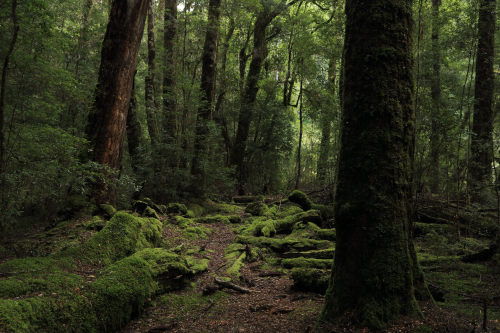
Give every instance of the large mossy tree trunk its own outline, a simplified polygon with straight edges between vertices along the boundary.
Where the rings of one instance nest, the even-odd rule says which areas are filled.
[[[480,3],[478,27],[478,42],[476,66],[475,95],[473,122],[472,129],[471,158],[469,170],[472,200],[477,201],[483,201],[484,195],[491,184],[491,168],[493,160],[493,124],[494,112],[493,108],[494,86],[494,73],[493,69],[494,61],[495,7],[496,9],[496,0],[481,0]]]
[[[90,114],[86,133],[94,147],[93,156],[94,161],[105,167],[102,172],[106,178],[113,178],[113,172],[120,169],[127,116],[136,66],[136,59],[143,33],[148,5],[148,0],[137,0],[121,1],[115,0],[112,4],[106,33],[103,41],[100,68],[93,109]],[[116,199],[116,189],[108,180],[102,179],[95,182],[93,196],[97,203],[109,203],[114,204]]]
[[[410,185],[414,129],[412,37],[413,33],[412,0],[347,0],[346,5],[346,32],[344,58],[342,141],[335,208],[337,235],[335,262],[321,320],[332,321],[349,314],[359,325],[379,330],[402,315],[416,315],[420,313],[415,297],[413,272],[415,264],[411,258],[412,244],[409,235]]]
[[[430,155],[430,188],[432,193],[438,193],[440,186],[440,148],[442,133],[441,135],[442,126],[440,126],[441,118],[441,101],[440,64],[440,44],[439,40],[440,26],[440,16],[439,11],[441,3],[441,0],[432,0],[432,41],[431,50],[432,66],[431,89],[432,106],[431,113]]]
[[[206,183],[205,166],[208,156],[208,148],[210,129],[209,123],[213,118],[213,112],[215,96],[217,61],[217,54],[218,40],[222,0],[210,0],[208,13],[207,28],[203,50],[202,63],[201,88],[202,93],[200,106],[198,110],[196,122],[194,149],[194,154],[191,167],[192,182],[191,189],[192,194],[196,196],[203,196],[206,189]]]

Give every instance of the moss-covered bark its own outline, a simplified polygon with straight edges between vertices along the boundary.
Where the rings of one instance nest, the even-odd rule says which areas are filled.
[[[411,257],[409,233],[409,193],[414,120],[413,104],[412,17],[412,0],[376,0],[370,1],[348,0],[345,9],[347,17],[344,62],[344,83],[342,137],[335,211],[337,232],[335,263],[321,320],[333,321],[347,313],[352,314],[359,324],[378,330],[402,315],[415,315],[419,313],[413,289],[413,262]]]

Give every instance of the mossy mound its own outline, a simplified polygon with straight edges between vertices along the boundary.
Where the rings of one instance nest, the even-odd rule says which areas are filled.
[[[291,272],[291,277],[294,282],[293,289],[301,291],[315,292],[321,294],[325,294],[328,287],[329,280],[331,272],[328,270],[319,269],[303,268],[294,268]]]
[[[149,298],[160,292],[174,290],[184,287],[190,277],[207,269],[208,261],[181,255],[159,248],[148,248],[135,253],[108,266],[99,275],[95,282],[87,282],[80,276],[64,272],[60,266],[62,261],[51,258],[34,258],[14,260],[1,265],[0,269],[3,274],[12,274],[12,277],[0,281],[0,290],[2,297],[17,297],[23,295],[30,296],[22,299],[0,299],[0,326],[4,332],[79,332],[114,331],[125,325],[133,316],[141,312]]]
[[[117,212],[116,208],[109,204],[100,204],[99,207],[99,213],[100,213],[105,217],[109,219],[110,218]]]
[[[314,250],[298,252],[300,251],[292,251],[281,254],[280,256],[284,258],[297,258],[301,257],[306,258],[325,259],[328,259],[333,260],[335,251],[334,247],[329,249]]]
[[[170,215],[183,215],[187,214],[188,210],[186,206],[186,205],[179,203],[169,203],[166,208],[166,213]]]
[[[268,207],[265,203],[257,201],[258,202],[253,202],[248,205],[245,209],[245,212],[250,214],[254,216],[263,216],[269,208]]]
[[[308,211],[312,209],[317,210],[320,212],[322,222],[320,224],[316,221],[310,221],[316,223],[325,227],[327,226],[331,227],[332,223],[331,220],[334,216],[334,210],[332,206],[323,205],[314,203],[308,198],[306,194],[300,191],[295,190],[288,197],[289,201],[294,203],[300,206],[304,211]]]
[[[178,225],[179,227],[187,237],[193,239],[206,238],[211,233],[211,229],[208,228],[196,222],[195,223],[196,219],[190,218],[186,218],[181,216],[177,216],[172,220],[174,224]]]
[[[240,223],[241,221],[241,217],[237,215],[210,215],[212,216],[207,216],[196,218],[194,220],[195,222],[200,223],[216,223],[233,224]]]
[[[137,217],[125,212],[118,212],[113,217],[105,226],[103,229],[86,242],[77,247],[62,252],[63,256],[72,256],[86,262],[104,264],[108,264],[116,260],[129,255],[140,249],[148,247],[155,247],[160,245],[162,225],[160,221],[154,218],[143,218]]]

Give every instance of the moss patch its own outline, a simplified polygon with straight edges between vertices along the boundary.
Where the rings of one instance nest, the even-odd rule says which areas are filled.
[[[294,282],[293,289],[303,291],[307,291],[325,294],[328,287],[329,280],[331,272],[328,270],[305,268],[294,268],[291,272],[291,277]]]

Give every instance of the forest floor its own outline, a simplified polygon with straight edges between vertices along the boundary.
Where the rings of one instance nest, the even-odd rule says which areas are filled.
[[[122,332],[368,332],[347,321],[335,326],[317,327],[317,321],[324,299],[325,282],[329,278],[335,243],[335,234],[312,223],[318,216],[302,210],[290,203],[248,209],[246,204],[209,204],[209,209],[200,209],[200,205],[191,208],[198,214],[184,217],[167,214],[158,216],[163,223],[162,238],[163,246],[198,258],[209,260],[207,269],[193,278],[184,288],[148,298],[145,308],[122,328]],[[385,332],[480,332],[486,303],[488,332],[500,332],[500,290],[498,279],[487,262],[465,263],[460,260],[463,255],[485,249],[489,244],[487,238],[480,235],[452,237],[455,226],[425,221],[416,225],[416,246],[419,258],[432,292],[436,299],[436,305],[425,301],[420,304],[425,319],[403,318]],[[28,234],[9,238],[0,249],[0,265],[15,257],[34,256],[45,256],[86,241],[97,232],[88,228],[89,217],[61,223],[54,228],[39,229]],[[99,267],[87,267],[83,278],[90,283],[100,276]],[[215,279],[229,282],[244,289],[242,292],[216,284]],[[0,295],[2,277],[0,273]]]

